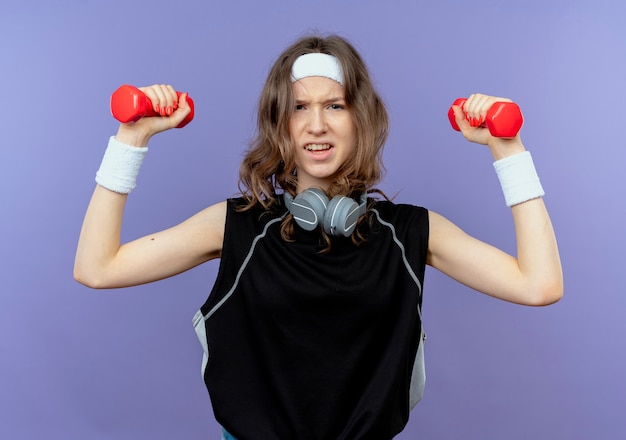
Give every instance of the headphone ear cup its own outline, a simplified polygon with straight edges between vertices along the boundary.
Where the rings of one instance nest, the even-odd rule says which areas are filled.
[[[324,216],[324,230],[331,235],[342,235],[346,237],[350,236],[356,227],[358,219],[361,213],[358,204],[352,198],[344,196],[335,196],[329,203]]]
[[[293,215],[294,219],[299,226],[308,231],[314,230],[322,221],[329,202],[327,197],[323,191],[317,188],[310,188],[298,194],[291,202],[288,206],[289,211]]]

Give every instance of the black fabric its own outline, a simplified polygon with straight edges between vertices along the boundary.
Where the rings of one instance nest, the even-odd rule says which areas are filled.
[[[419,341],[421,323],[418,315],[419,289],[404,265],[400,247],[393,239],[391,229],[378,221],[371,211],[373,222],[366,230],[367,242],[359,247],[353,245],[350,238],[333,237],[333,250],[327,254],[320,253],[320,230],[309,232],[297,228],[295,242],[286,242],[280,238],[280,220],[272,223],[250,253],[255,238],[263,234],[264,228],[282,214],[268,215],[258,211],[239,213],[234,208],[242,200],[230,199],[228,205],[224,243],[218,276],[209,298],[201,309],[205,319],[209,356],[204,376],[217,421],[239,440],[269,440],[390,439],[404,428],[408,419],[411,372]],[[373,205],[384,221],[393,224],[412,270],[423,284],[428,237],[428,216],[424,208],[379,201]],[[238,272],[250,254],[250,258],[237,283]]]

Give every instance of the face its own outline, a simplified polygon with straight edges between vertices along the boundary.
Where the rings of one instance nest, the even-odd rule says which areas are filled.
[[[352,158],[355,148],[356,140],[355,129],[351,113],[346,107],[343,86],[333,80],[322,77],[307,77],[292,83],[296,107],[291,117],[289,125],[291,137],[295,149],[296,169],[298,180],[298,192],[311,187],[328,188],[333,180],[338,169],[348,160]]]

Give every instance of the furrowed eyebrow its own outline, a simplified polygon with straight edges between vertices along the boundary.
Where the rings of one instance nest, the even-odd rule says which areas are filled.
[[[341,97],[334,97],[325,101],[325,104],[340,103],[341,101],[341,103],[345,102],[345,98]]]
[[[323,101],[323,104],[330,104],[334,103],[345,102],[345,98],[341,97],[333,97]],[[310,103],[310,100],[306,99],[296,99],[295,102],[297,105],[306,104]]]

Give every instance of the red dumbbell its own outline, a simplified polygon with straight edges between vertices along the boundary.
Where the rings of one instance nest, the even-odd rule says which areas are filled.
[[[112,94],[110,104],[111,112],[114,118],[123,123],[134,122],[144,117],[162,116],[154,111],[152,102],[142,91],[135,87],[130,85],[122,85]],[[194,104],[191,98],[187,95],[187,102],[192,110],[176,128],[182,128],[188,124],[194,117]],[[182,92],[177,92],[179,98]]]
[[[511,138],[517,135],[523,124],[523,117],[520,109],[518,105],[512,102],[504,102],[495,102],[487,112],[485,120],[476,122],[471,126],[478,126],[487,127],[492,136],[504,138]],[[453,129],[460,131],[456,121],[452,106],[447,114]],[[463,107],[467,99],[465,98],[459,98],[454,101],[453,105]]]

